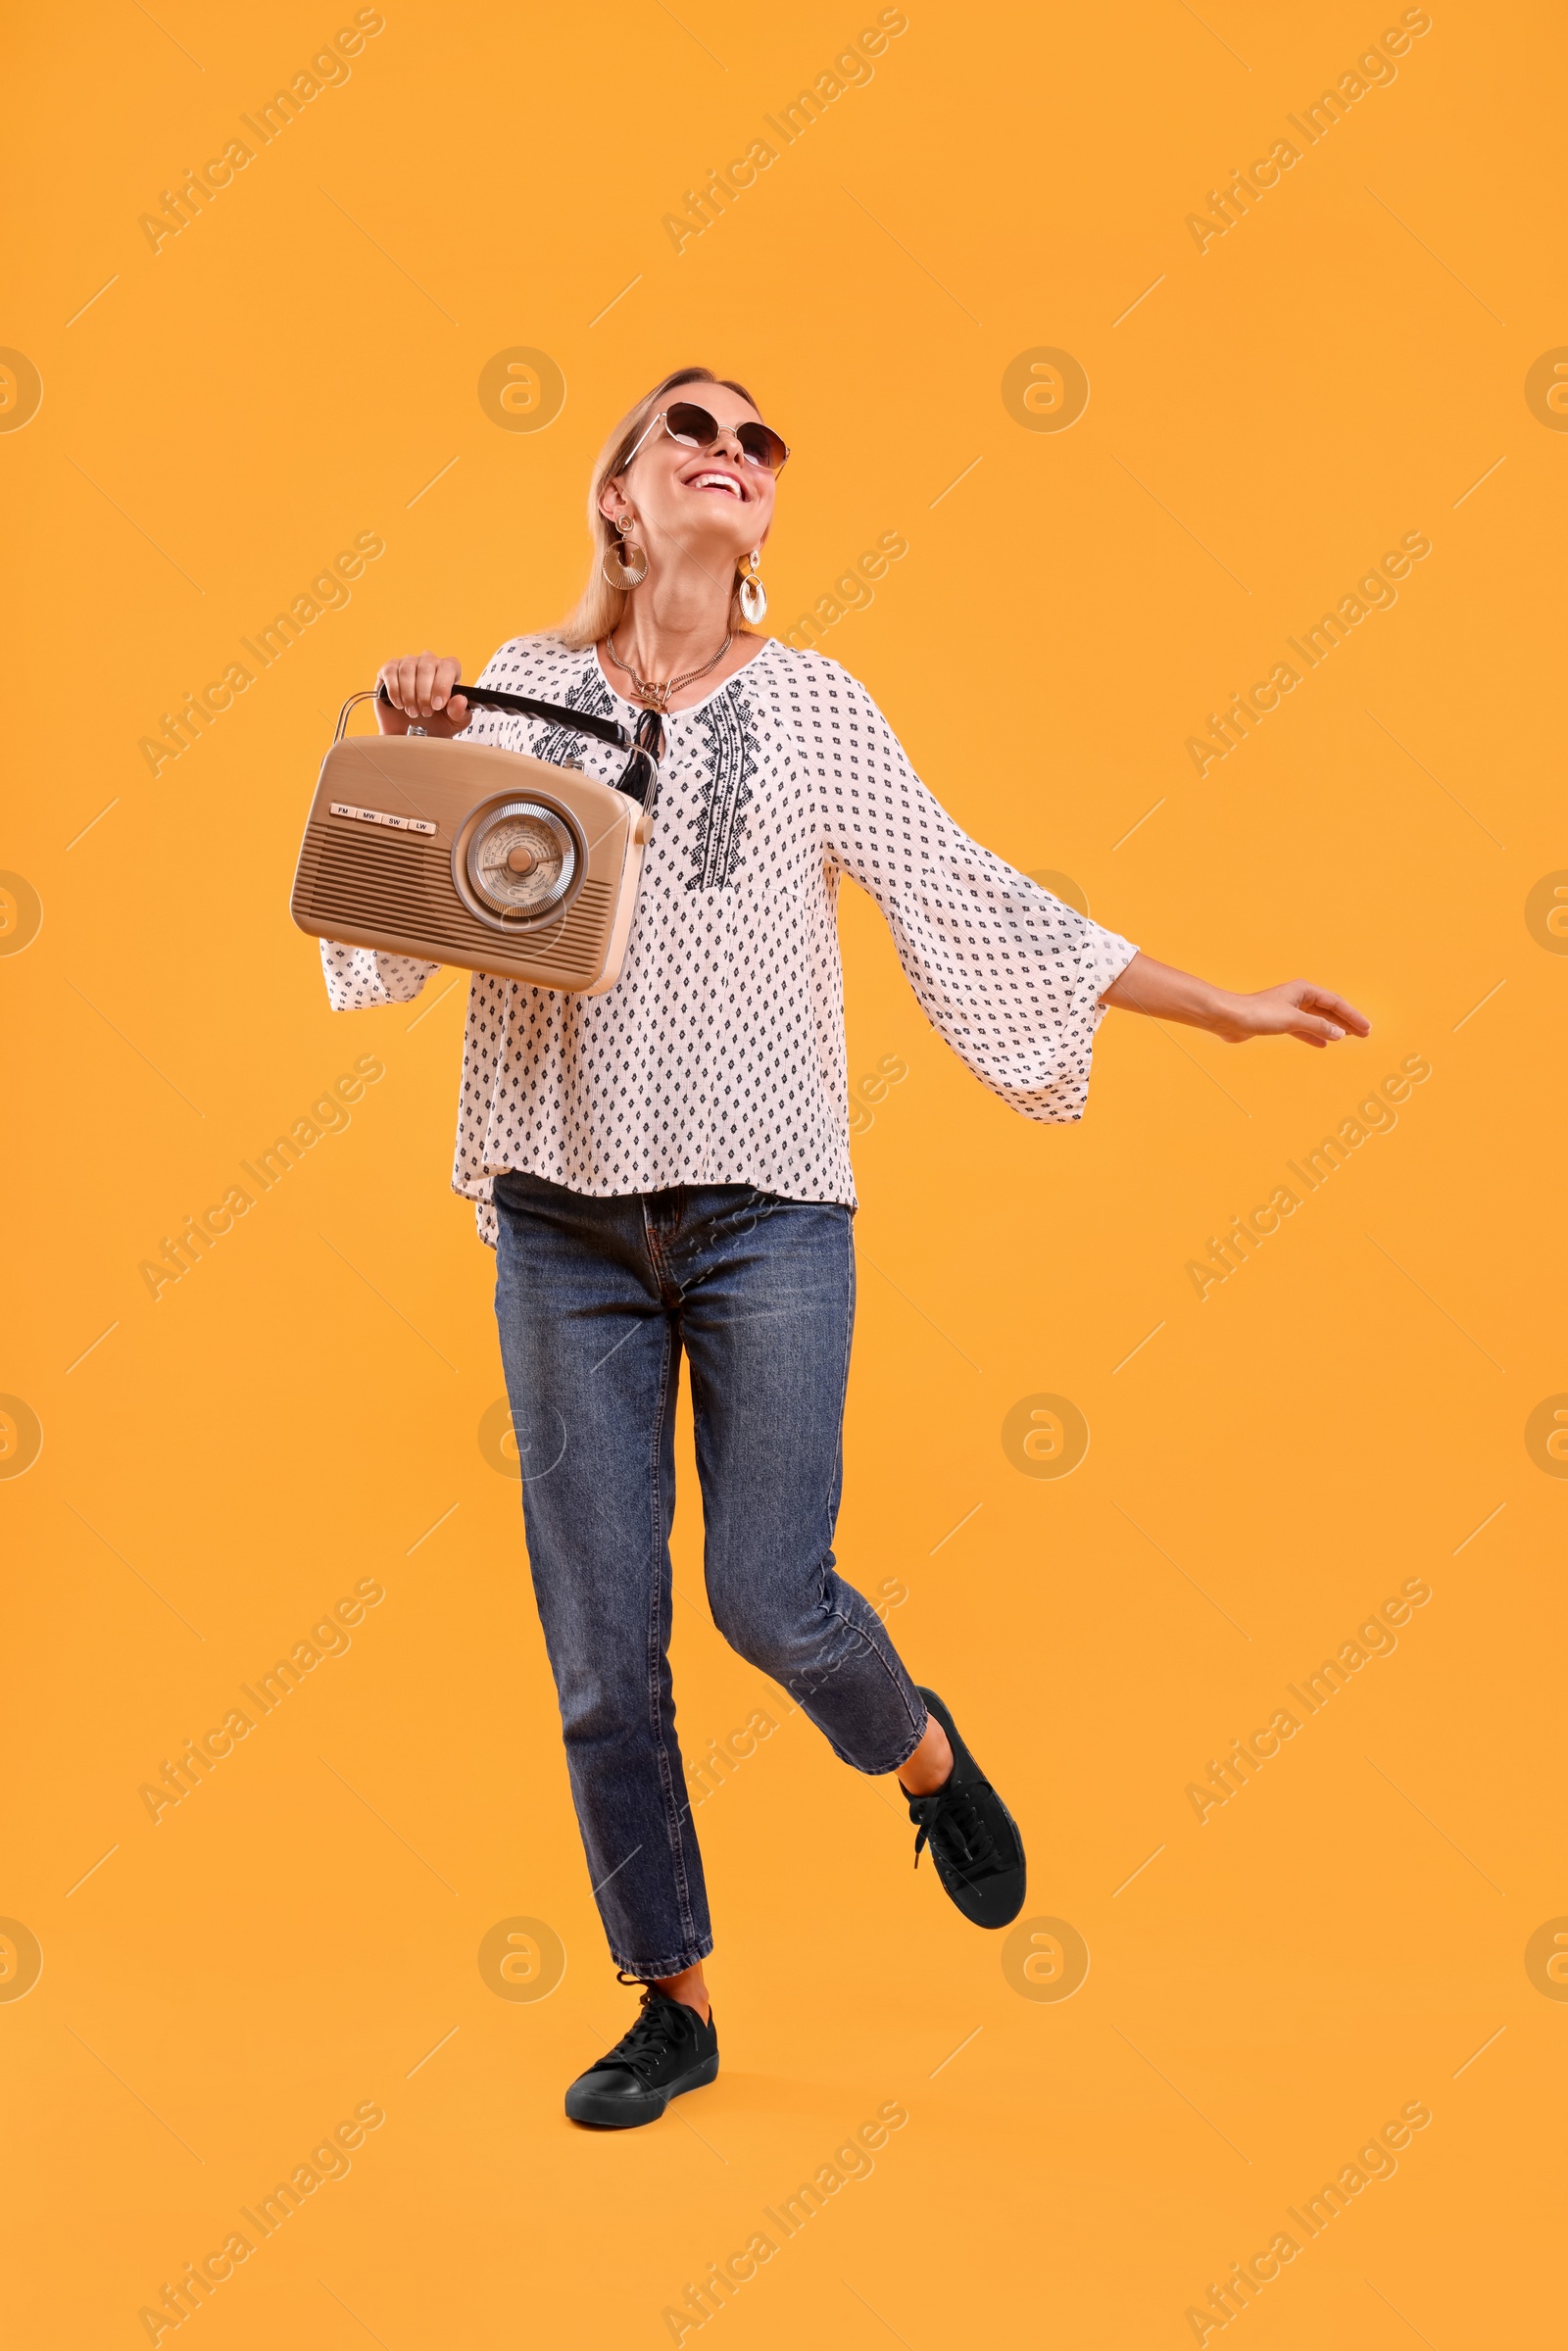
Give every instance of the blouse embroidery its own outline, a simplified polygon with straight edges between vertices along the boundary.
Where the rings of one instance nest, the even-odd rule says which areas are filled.
[[[720,693],[693,713],[706,740],[700,809],[692,821],[697,837],[693,852],[693,868],[686,881],[687,890],[723,888],[733,881],[745,836],[744,812],[752,797],[752,782],[757,772],[758,749],[751,707],[743,694]]]

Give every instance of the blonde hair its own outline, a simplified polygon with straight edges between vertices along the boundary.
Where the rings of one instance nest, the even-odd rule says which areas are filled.
[[[629,592],[612,586],[603,573],[604,557],[611,547],[619,545],[618,535],[599,507],[603,490],[619,473],[665,394],[687,384],[710,384],[735,391],[756,410],[758,404],[743,383],[718,377],[706,367],[689,367],[668,375],[639,400],[615,427],[600,451],[588,492],[588,522],[594,552],[589,573],[580,598],[555,633],[568,648],[587,649],[614,632],[625,612]],[[738,565],[731,597],[728,627],[737,634],[748,633],[739,603],[740,570]]]

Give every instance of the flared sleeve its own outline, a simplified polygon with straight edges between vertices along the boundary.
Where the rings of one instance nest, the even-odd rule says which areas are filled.
[[[1094,1036],[1106,1008],[1098,999],[1139,952],[1132,942],[1076,911],[968,837],[917,777],[882,712],[862,686],[839,670],[821,744],[826,853],[874,899],[888,923],[906,975],[932,1025],[982,1083],[1027,1118],[1059,1123],[1081,1119],[1087,1097]]]
[[[319,943],[324,979],[331,1008],[339,1011],[414,1000],[440,964],[368,948],[356,947],[322,939]]]

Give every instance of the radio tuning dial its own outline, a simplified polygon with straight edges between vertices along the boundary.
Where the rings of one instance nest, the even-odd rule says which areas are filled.
[[[466,850],[467,878],[481,902],[504,915],[524,919],[548,913],[569,891],[577,869],[577,851],[570,829],[552,808],[530,800],[507,804],[477,825]]]

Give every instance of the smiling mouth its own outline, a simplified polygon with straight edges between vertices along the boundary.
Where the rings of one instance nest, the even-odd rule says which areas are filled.
[[[709,470],[694,476],[689,485],[695,490],[721,490],[733,497],[739,502],[745,503],[746,492],[738,480],[730,474]]]

